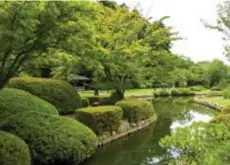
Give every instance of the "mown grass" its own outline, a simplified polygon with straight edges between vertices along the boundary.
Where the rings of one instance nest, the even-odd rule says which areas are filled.
[[[156,88],[158,89],[135,89],[127,90],[125,93],[125,97],[130,97],[147,96],[153,96],[153,93],[164,89],[160,88]],[[199,95],[200,94],[221,94],[221,92],[219,91],[212,91],[208,89],[200,91],[194,91],[195,93]],[[94,91],[92,90],[86,90],[88,91],[83,91],[79,92],[80,96],[83,97],[93,96],[94,95]],[[104,97],[108,97],[110,95],[111,91],[108,91],[100,90],[99,93],[100,96]],[[166,89],[167,91],[172,92],[170,91],[174,88],[170,88]]]

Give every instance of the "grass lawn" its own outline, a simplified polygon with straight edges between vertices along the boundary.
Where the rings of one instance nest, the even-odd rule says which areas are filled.
[[[225,107],[230,106],[230,99],[226,99],[220,96],[218,97],[200,97],[199,100],[201,101],[208,102],[214,104],[220,105],[221,107]]]
[[[155,89],[135,89],[127,90],[125,93],[125,97],[140,96],[153,96],[154,91],[158,91],[163,89],[160,88],[156,88],[158,89],[153,90]],[[87,91],[83,91],[79,92],[81,97],[93,96],[94,95],[94,91],[93,90],[89,90]],[[221,93],[217,91],[213,91],[206,89],[208,90],[206,90],[195,92],[197,94],[219,94]],[[110,91],[106,91],[100,90],[99,93],[100,96],[104,97],[108,97],[110,95]],[[171,88],[169,89],[167,89],[167,91],[171,91],[173,89]]]
[[[127,90],[125,93],[125,97],[138,96],[152,96],[154,91],[154,89],[130,89],[132,90]],[[87,91],[83,91],[79,92],[81,97],[93,96],[94,95],[94,91],[93,90],[89,90]],[[99,91],[99,95],[103,97],[107,97],[109,96],[111,91],[107,91],[101,90]]]

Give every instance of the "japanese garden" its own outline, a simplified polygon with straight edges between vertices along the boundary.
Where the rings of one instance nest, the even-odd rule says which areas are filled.
[[[0,1],[0,165],[230,165],[230,65],[226,62],[217,58],[207,61],[196,61],[185,55],[172,52],[173,44],[184,39],[177,30],[165,23],[172,18],[166,15],[158,19],[144,14],[137,7],[131,8],[127,4],[114,1]],[[208,30],[218,32],[223,35],[225,42],[223,55],[226,61],[230,61],[230,47],[228,43],[230,35],[230,0],[225,0],[216,7],[217,19],[215,25],[204,20],[202,26]]]

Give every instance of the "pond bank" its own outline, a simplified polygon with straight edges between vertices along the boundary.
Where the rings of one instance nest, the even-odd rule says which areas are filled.
[[[196,99],[195,97],[193,101],[195,101],[193,102],[207,107],[214,109],[218,111],[221,111],[224,107],[224,106],[213,102],[209,100],[202,97],[197,97]]]
[[[168,156],[166,150],[162,148],[159,144],[160,139],[170,134],[176,130],[176,128],[183,127],[190,125],[194,122],[208,122],[211,118],[217,114],[217,112],[210,108],[201,106],[192,102],[192,97],[188,98],[180,97],[175,97],[171,98],[159,98],[153,100],[153,105],[156,112],[157,118],[156,122],[151,122],[154,124],[149,124],[145,129],[139,130],[132,135],[129,136],[127,135],[120,139],[112,141],[113,142],[98,148],[95,154],[80,165],[139,165],[143,164],[148,165],[156,165],[167,164]]]
[[[101,147],[105,145],[113,142],[114,141],[124,137],[128,136],[137,132],[144,129],[155,122],[157,118],[154,114],[152,117],[148,119],[143,121],[137,125],[135,126],[130,127],[128,130],[121,132],[118,133],[107,138],[100,140],[99,139],[98,147]],[[130,125],[132,125],[131,123]]]

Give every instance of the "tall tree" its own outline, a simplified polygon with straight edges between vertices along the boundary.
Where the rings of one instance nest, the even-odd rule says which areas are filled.
[[[86,18],[90,17],[94,7],[90,2],[81,2],[77,1],[73,2],[29,2],[25,1],[17,2],[4,2],[0,2],[0,42],[1,46],[0,53],[0,89],[3,88],[10,78],[15,75],[22,64],[35,56],[39,56],[43,53],[47,52],[49,48],[59,49],[65,51],[71,51],[74,46],[70,43],[75,43],[79,40],[78,46],[84,47],[86,40],[80,40],[89,36],[90,32],[90,28],[87,28],[86,23],[89,20]]]

